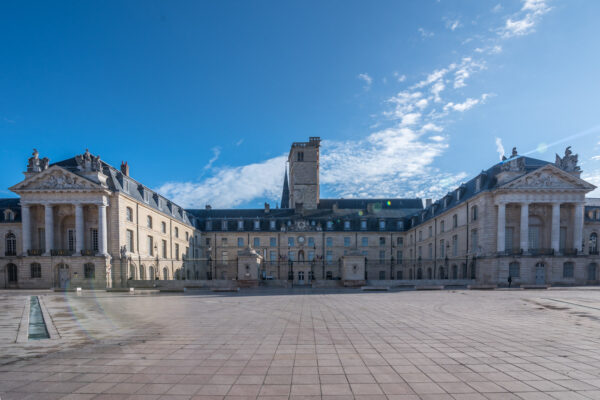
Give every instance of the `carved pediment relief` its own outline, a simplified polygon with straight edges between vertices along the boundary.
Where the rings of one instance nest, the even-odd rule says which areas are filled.
[[[542,190],[546,189],[569,190],[583,190],[590,191],[596,188],[587,182],[566,173],[553,166],[548,165],[525,175],[513,181],[501,186],[502,189],[535,189]]]
[[[16,191],[60,190],[94,190],[103,189],[98,185],[84,178],[63,169],[59,167],[55,166],[41,173],[26,179],[10,189]]]

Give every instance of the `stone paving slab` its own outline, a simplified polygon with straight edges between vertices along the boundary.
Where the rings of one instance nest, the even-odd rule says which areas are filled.
[[[600,399],[600,290],[531,291],[434,291],[365,293],[354,290],[327,291],[247,289],[237,293],[219,294],[193,291],[185,294],[137,296],[123,293],[43,294],[43,301],[55,327],[58,338],[21,344],[14,343],[25,294],[0,294],[1,321],[6,321],[0,331],[0,399],[9,399],[266,399],[393,399]]]

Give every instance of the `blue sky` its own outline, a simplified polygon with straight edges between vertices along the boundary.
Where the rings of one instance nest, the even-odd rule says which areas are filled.
[[[279,199],[286,155],[291,143],[319,135],[322,139],[321,197],[395,196],[437,197],[499,160],[499,146],[508,154],[513,146],[530,156],[551,160],[569,144],[578,155],[586,179],[600,186],[600,45],[599,2],[582,0],[363,2],[345,1],[101,2],[2,2],[0,8],[0,155],[4,169],[0,177],[0,196],[12,196],[6,188],[20,181],[33,146],[54,162],[81,153],[87,148],[118,168],[122,159],[130,162],[131,176],[187,207],[256,207]]]

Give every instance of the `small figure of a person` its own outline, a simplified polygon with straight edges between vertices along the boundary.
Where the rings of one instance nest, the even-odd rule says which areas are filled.
[[[510,289],[512,281],[512,277],[510,274],[508,277],[508,286]]]

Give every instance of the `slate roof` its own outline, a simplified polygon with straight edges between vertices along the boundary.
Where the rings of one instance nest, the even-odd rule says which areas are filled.
[[[121,171],[102,161],[103,173],[108,176],[107,183],[109,189],[113,191],[117,191],[125,193],[129,196],[141,202],[145,203],[152,208],[171,216],[175,219],[185,224],[194,226],[196,224],[190,218],[187,212],[181,207],[130,177],[124,175]],[[75,157],[63,160],[49,165],[51,166],[56,165],[76,174],[81,176]]]

